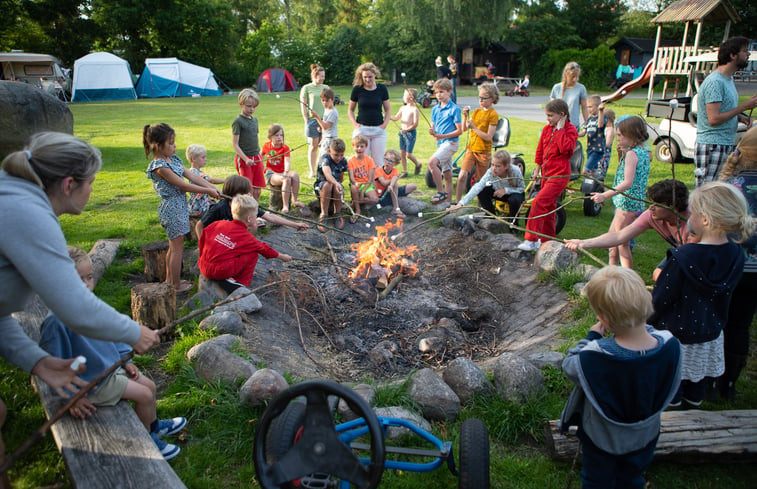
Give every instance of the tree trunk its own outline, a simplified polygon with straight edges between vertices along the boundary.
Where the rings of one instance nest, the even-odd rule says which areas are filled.
[[[134,286],[131,291],[131,305],[132,317],[136,322],[153,329],[159,329],[169,324],[174,320],[176,313],[176,294],[175,289],[171,284],[163,283],[145,283]]]
[[[146,282],[165,282],[167,277],[166,258],[169,245],[167,241],[156,241],[143,246],[142,251],[144,262],[144,274]]]

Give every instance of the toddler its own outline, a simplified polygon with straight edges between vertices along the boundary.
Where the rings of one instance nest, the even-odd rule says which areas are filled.
[[[417,128],[419,121],[420,113],[416,104],[417,94],[417,90],[410,88],[406,88],[403,94],[403,99],[404,105],[401,106],[396,115],[390,118],[394,121],[401,121],[401,128],[399,132],[399,144],[403,172],[398,177],[403,178],[408,177],[407,168],[407,159],[410,159],[415,165],[414,175],[418,175],[422,166],[413,154],[417,136]]]
[[[225,180],[212,177],[203,172],[202,168],[206,166],[207,160],[206,148],[202,145],[196,144],[190,144],[186,150],[186,157],[191,166],[189,172],[197,175],[209,182],[213,184],[223,184]],[[189,209],[190,217],[194,217],[199,216],[207,210],[211,205],[211,201],[208,194],[191,192],[189,198]]]

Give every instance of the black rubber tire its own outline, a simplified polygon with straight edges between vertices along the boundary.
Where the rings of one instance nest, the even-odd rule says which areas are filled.
[[[566,223],[567,219],[567,214],[564,207],[559,209],[556,213],[555,230],[555,235],[559,235],[559,234],[564,227]],[[558,202],[558,206],[563,204],[560,202]]]
[[[423,98],[422,105],[423,108],[426,108],[430,107],[432,102],[430,97],[429,96],[425,96],[427,97]]]
[[[657,160],[663,163],[674,163],[678,161],[680,153],[677,143],[673,140],[669,145],[669,138],[664,137],[657,144],[655,148],[655,156]]]
[[[602,204],[595,202],[589,198],[585,198],[583,202],[583,211],[585,216],[594,217],[598,216],[601,212],[602,208]]]
[[[291,402],[283,412],[272,422],[266,438],[266,453],[269,459],[269,463],[273,463],[285,454],[294,445],[298,432],[303,425],[305,417],[305,404],[298,402]]]
[[[471,418],[464,421],[461,427],[459,445],[459,474],[458,489],[490,489],[490,480],[489,468],[490,463],[489,442],[487,428],[481,420],[475,418]]]
[[[433,177],[430,169],[427,169],[427,170],[425,174],[425,179],[426,185],[430,188],[436,188],[436,185],[433,179]]]

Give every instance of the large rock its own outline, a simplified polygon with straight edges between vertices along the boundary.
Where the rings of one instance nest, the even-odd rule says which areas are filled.
[[[528,361],[541,370],[545,369],[548,365],[558,370],[562,370],[562,363],[565,357],[563,353],[555,351],[548,351],[546,352],[535,352],[530,354],[526,357]]]
[[[396,418],[410,422],[425,431],[431,432],[432,428],[431,424],[420,415],[405,408],[393,406],[394,407],[381,407],[374,410],[376,416]],[[395,439],[401,436],[413,434],[410,429],[402,427],[391,427],[387,429],[386,439]]]
[[[457,394],[462,404],[467,404],[476,396],[487,396],[492,394],[494,390],[493,386],[483,371],[471,360],[465,357],[458,357],[448,364],[443,376],[445,383]]]
[[[417,200],[411,197],[398,197],[398,204],[403,213],[411,217],[419,217],[418,214],[423,212],[423,210],[427,208],[429,204],[423,201]]]
[[[538,250],[533,264],[538,267],[541,271],[551,273],[573,267],[578,263],[578,255],[566,248],[563,244],[553,240],[543,243]]]
[[[494,383],[496,391],[503,399],[508,400],[524,402],[529,398],[540,394],[544,391],[545,383],[544,378],[539,369],[515,353],[505,352],[496,359],[494,367]]]
[[[0,81],[0,140],[0,160],[12,152],[23,149],[24,143],[35,133],[45,131],[53,131],[73,134],[73,116],[67,105],[55,97],[27,83],[4,81]]]
[[[376,390],[372,385],[360,383],[352,388],[355,393],[364,400],[370,406],[374,405],[376,394]],[[340,398],[338,405],[338,413],[346,420],[352,420],[357,418],[358,416],[354,413],[345,400]]]
[[[493,236],[489,239],[493,251],[502,252],[507,252],[516,250],[521,241],[517,238],[511,234],[499,234]]]
[[[450,387],[431,369],[426,368],[417,372],[410,378],[407,392],[414,402],[421,407],[424,417],[430,420],[449,421],[453,421],[457,416],[460,410],[460,399]]]
[[[288,383],[281,374],[271,369],[265,368],[255,372],[240,388],[239,397],[240,403],[255,406],[261,405],[265,402],[271,400],[289,387]]]
[[[242,318],[238,313],[231,311],[224,311],[224,312],[212,314],[212,315],[205,318],[200,322],[199,327],[206,330],[211,329],[215,329],[219,332],[217,333],[238,335],[242,333],[244,328]]]
[[[241,312],[247,314],[257,312],[262,309],[262,304],[255,294],[250,294],[250,290],[245,287],[240,287],[230,294],[228,297],[230,299],[242,296],[245,296],[234,301],[220,306],[214,309],[214,313],[217,314],[227,311]]]
[[[247,379],[255,373],[256,369],[254,365],[246,360],[217,345],[211,345],[202,350],[195,358],[194,365],[194,369],[197,376],[202,379],[211,382],[222,381],[228,383],[233,383],[240,379]]]

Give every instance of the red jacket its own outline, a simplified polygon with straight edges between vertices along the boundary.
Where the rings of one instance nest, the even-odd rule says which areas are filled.
[[[279,253],[250,234],[245,224],[237,220],[231,221],[219,220],[205,228],[200,238],[199,247],[200,254],[198,262],[201,273],[209,279],[221,280],[233,277],[245,285],[249,285],[246,279],[251,279],[259,254],[268,259],[279,257]]]
[[[576,128],[570,122],[566,122],[563,129],[557,130],[548,124],[543,129],[537,146],[535,163],[542,166],[541,176],[548,177],[562,175],[569,176],[571,172],[570,164],[569,160],[575,149],[578,137]]]

